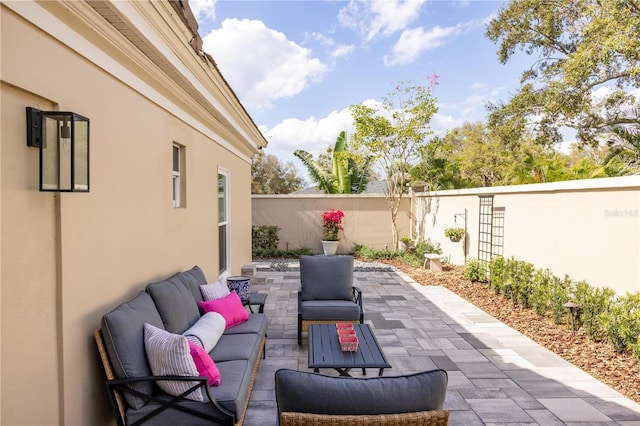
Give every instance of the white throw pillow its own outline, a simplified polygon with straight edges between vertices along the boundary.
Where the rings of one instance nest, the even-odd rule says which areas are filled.
[[[220,314],[216,312],[207,312],[190,328],[181,334],[184,336],[190,341],[205,349],[208,354],[213,349],[224,332],[226,327],[226,322],[224,317]]]
[[[205,301],[216,300],[228,296],[230,293],[228,286],[220,280],[210,284],[202,285],[200,287],[201,292]]]
[[[145,323],[144,328],[144,333],[145,349],[152,373],[156,376],[165,376],[169,375],[186,376],[193,376],[198,377],[199,373],[196,366],[190,351],[189,345],[186,337],[180,335],[174,334]],[[170,395],[177,396],[181,394],[197,383],[190,381],[157,381],[159,387]],[[196,401],[204,401],[203,395],[200,387],[186,396],[186,398]]]

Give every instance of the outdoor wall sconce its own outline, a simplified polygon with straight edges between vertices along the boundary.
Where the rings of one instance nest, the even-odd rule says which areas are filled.
[[[73,112],[43,111],[28,106],[26,110],[27,124],[27,146],[39,148],[39,191],[67,192],[89,192],[89,119]]]

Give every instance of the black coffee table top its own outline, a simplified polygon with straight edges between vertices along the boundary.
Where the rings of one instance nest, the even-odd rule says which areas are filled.
[[[353,368],[367,368],[378,368],[381,376],[385,368],[391,368],[368,324],[354,324],[354,329],[358,338],[359,342],[357,351],[341,351],[335,324],[312,324],[309,328],[309,353],[308,366],[318,372],[318,368],[334,368],[342,375],[348,376],[349,370]]]

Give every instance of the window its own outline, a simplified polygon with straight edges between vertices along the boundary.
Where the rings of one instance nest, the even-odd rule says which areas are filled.
[[[222,276],[228,275],[229,271],[229,265],[230,261],[229,256],[229,235],[230,233],[228,220],[229,216],[229,172],[219,168],[218,175],[218,228],[219,232],[218,237],[219,271],[219,275]]]
[[[172,181],[173,203],[173,208],[186,207],[185,164],[185,147],[175,143],[173,144],[172,163]]]

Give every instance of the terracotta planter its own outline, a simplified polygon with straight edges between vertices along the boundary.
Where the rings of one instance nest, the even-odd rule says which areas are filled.
[[[322,242],[323,250],[325,255],[334,255],[336,254],[339,241],[327,241],[323,240]]]

